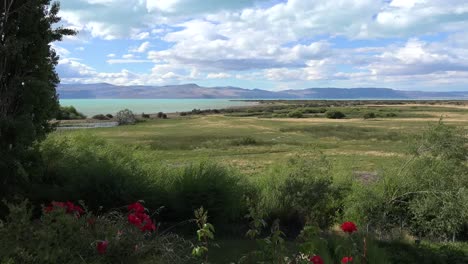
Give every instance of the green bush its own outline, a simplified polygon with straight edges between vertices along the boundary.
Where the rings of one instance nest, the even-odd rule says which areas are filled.
[[[256,139],[252,137],[248,136],[237,140],[233,140],[232,143],[232,144],[236,146],[241,146],[256,145],[258,143]]]
[[[342,119],[346,117],[347,116],[343,113],[339,111],[327,111],[326,113],[326,117],[330,119]]]
[[[79,112],[72,106],[61,106],[58,112],[57,111],[56,119],[59,120],[70,120],[81,119],[85,119],[86,117],[85,115]]]
[[[377,117],[375,113],[373,112],[367,112],[369,113],[365,113],[363,117],[365,119],[373,119]]]
[[[230,220],[239,219],[242,215],[243,209],[242,198],[245,193],[245,187],[240,178],[232,171],[224,167],[215,164],[207,163],[200,163],[202,164],[189,166],[177,172],[177,175],[173,175],[168,183],[169,188],[168,193],[170,201],[167,205],[174,219],[187,219],[191,217],[194,210],[202,206],[209,212],[213,222],[217,222],[221,221],[225,223]]]
[[[99,115],[95,115],[91,118],[98,120],[108,120],[110,119],[106,116],[102,114],[97,114]]]
[[[286,231],[294,233],[298,231],[307,223],[318,226],[325,229],[334,223],[343,198],[346,194],[345,190],[334,183],[331,174],[331,165],[327,159],[321,153],[312,153],[312,155],[307,155],[295,157],[290,159],[287,166],[281,165],[274,167],[259,179],[256,183],[259,193],[257,199],[259,200],[258,205],[266,216],[270,218],[279,218],[282,224],[289,227]]]
[[[380,178],[374,183],[364,186],[354,185],[351,195],[347,197],[345,204],[345,217],[354,220],[373,231],[390,236],[396,235],[401,237],[406,231],[419,238],[427,238],[438,241],[445,241],[456,240],[463,236],[463,230],[468,224],[468,172],[466,168],[467,146],[467,139],[464,132],[453,129],[440,123],[432,126],[424,133],[410,147],[413,151],[413,155],[399,167],[390,169],[381,173]],[[397,231],[399,234],[392,234],[392,230]]]
[[[288,113],[288,117],[293,118],[302,118],[303,116],[303,112],[299,110],[295,110],[293,111]]]
[[[133,201],[142,199],[146,200],[149,206],[156,207],[163,205],[165,196],[163,189],[155,185],[153,180],[143,169],[141,162],[133,157],[131,151],[123,146],[109,143],[101,139],[78,134],[74,136],[52,135],[43,142],[40,149],[42,154],[45,171],[43,177],[35,177],[29,194],[34,201],[41,202],[55,200],[85,200],[91,208],[95,209],[101,206],[112,208],[121,204],[127,204]]]
[[[387,113],[386,116],[387,117],[397,117],[397,114],[396,114],[392,112],[391,113]]]
[[[73,213],[59,206],[44,208],[39,219],[33,218],[33,210],[26,201],[16,205],[8,204],[10,213],[6,219],[0,226],[0,263],[19,263],[23,264],[44,263],[69,263],[73,264],[84,263],[168,263],[193,263],[190,257],[191,244],[174,234],[158,235],[153,232],[147,231],[143,232],[127,220],[126,213],[119,211],[114,211],[104,214],[95,215],[91,212]]]

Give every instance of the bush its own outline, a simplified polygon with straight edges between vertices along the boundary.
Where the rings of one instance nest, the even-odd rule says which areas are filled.
[[[287,166],[275,166],[265,175],[263,175],[257,184],[259,193],[258,202],[259,208],[271,219],[278,218],[282,224],[288,228],[287,232],[296,236],[306,223],[326,229],[331,225],[336,218],[338,210],[342,203],[342,199],[346,194],[345,190],[334,183],[331,174],[331,165],[327,159],[320,153],[313,153],[309,155],[298,156],[290,159]]]
[[[327,111],[326,113],[326,117],[330,119],[342,119],[346,117],[347,116],[343,113],[339,111]]]
[[[148,114],[142,113],[141,116],[142,118],[146,118],[146,119],[150,118],[150,115]]]
[[[466,159],[468,151],[466,134],[440,123],[431,127],[412,144],[413,156],[399,168],[395,168],[384,172],[379,180],[373,184],[361,187],[355,186],[351,195],[346,199],[345,216],[369,227],[369,229],[390,236],[392,229],[398,230],[400,237],[405,231],[419,238],[428,238],[433,240],[442,241],[456,240],[463,235],[464,229],[468,224],[468,171],[466,167]]]
[[[162,112],[158,112],[157,115],[158,118],[163,118],[164,113]]]
[[[110,119],[106,116],[102,114],[97,114],[99,115],[95,115],[91,118],[98,120],[108,120]]]
[[[369,113],[365,113],[363,117],[365,119],[372,119],[377,117],[375,113],[373,112],[367,112]]]
[[[202,206],[208,211],[214,222],[216,221],[225,223],[230,220],[239,219],[242,215],[243,209],[242,198],[245,193],[244,186],[238,176],[234,172],[216,164],[206,163],[188,166],[173,176],[169,186],[168,194],[170,198],[170,202],[168,206],[172,214],[174,219],[187,219],[191,217],[194,210]]]
[[[0,225],[0,263],[20,263],[24,264],[43,263],[110,263],[193,263],[190,256],[191,243],[185,241],[174,234],[158,235],[149,230],[142,231],[127,220],[127,216],[133,212],[114,211],[106,214],[96,215],[86,210],[80,213],[81,207],[67,202],[68,207],[59,202],[44,208],[39,219],[33,219],[33,210],[26,201],[17,205],[8,204],[10,213],[5,222]]]
[[[296,111],[293,111],[289,113],[288,112],[288,117],[295,118],[302,118],[303,116],[303,112],[299,110],[294,110]]]
[[[117,123],[118,121],[119,125],[121,125],[134,124],[136,121],[135,114],[134,116],[133,112],[128,109],[125,109],[120,111],[116,114]]]
[[[166,203],[164,189],[156,185],[154,180],[144,170],[141,162],[133,157],[132,152],[127,147],[108,143],[104,140],[79,134],[70,136],[58,135],[50,136],[42,143],[40,148],[45,170],[43,177],[35,177],[28,195],[36,204],[54,200],[85,200],[91,208],[96,209],[100,207],[111,208],[121,204],[127,204],[133,201],[142,199],[146,200],[149,206],[156,208]]]
[[[258,143],[256,139],[252,137],[248,136],[249,137],[244,137],[238,140],[235,140],[231,143],[236,146],[241,146],[256,145]]]
[[[59,120],[70,120],[81,119],[85,119],[86,117],[85,115],[79,112],[72,106],[64,106],[66,107],[61,106],[56,116],[56,119]]]
[[[167,119],[168,118],[166,114],[163,114],[162,117],[163,119]]]
[[[386,117],[397,117],[397,114],[393,113],[388,113],[387,112]]]
[[[113,117],[113,115],[111,114],[106,114],[106,117],[110,119],[114,118]]]

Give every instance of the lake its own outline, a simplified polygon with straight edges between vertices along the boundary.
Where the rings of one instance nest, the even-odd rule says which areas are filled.
[[[61,106],[73,106],[80,112],[88,116],[89,117],[98,114],[114,114],[123,109],[127,108],[136,113],[150,113],[165,112],[163,113],[190,111],[194,109],[206,110],[207,109],[217,109],[252,105],[257,103],[253,102],[232,101],[229,99],[60,99]]]

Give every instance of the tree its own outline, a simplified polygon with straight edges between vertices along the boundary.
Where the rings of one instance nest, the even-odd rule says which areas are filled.
[[[132,111],[128,109],[126,109],[119,111],[115,116],[119,125],[133,124],[136,122],[136,118]]]
[[[74,30],[53,26],[60,21],[58,14],[60,7],[57,2],[52,3],[48,0],[3,0],[0,6],[0,168],[2,172],[0,178],[0,185],[6,186],[17,181],[20,174],[27,176],[25,170],[29,162],[24,158],[30,153],[31,147],[36,141],[44,138],[47,132],[51,131],[53,127],[49,122],[55,115],[59,106],[56,91],[56,86],[59,82],[59,78],[54,69],[58,62],[58,57],[55,51],[51,46],[52,42],[61,40],[63,36],[75,34]]]

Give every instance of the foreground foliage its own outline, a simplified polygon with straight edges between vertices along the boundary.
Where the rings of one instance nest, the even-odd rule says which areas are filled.
[[[54,69],[58,62],[58,56],[50,44],[55,41],[60,41],[64,35],[73,35],[75,31],[55,26],[62,19],[58,16],[59,4],[46,0],[30,1],[26,0],[4,0],[0,6],[0,57],[2,61],[0,65],[0,172],[0,192],[15,192],[12,187],[19,183],[24,182],[27,177],[33,159],[34,151],[30,151],[34,141],[43,139],[47,133],[53,128],[49,122],[54,116],[59,107],[55,88],[60,81]],[[4,189],[9,184],[10,188]]]
[[[43,208],[40,218],[36,220],[33,211],[27,201],[16,205],[8,204],[10,213],[7,219],[0,226],[0,263],[114,263],[190,263],[190,243],[174,234],[158,234],[150,216],[148,211],[139,203],[129,205],[127,209],[116,210],[106,213],[93,214],[82,207],[69,202],[65,203],[54,202],[50,205]],[[134,215],[140,215],[144,220],[139,219]],[[149,228],[145,227],[149,224]]]

